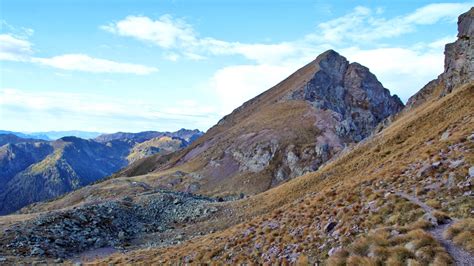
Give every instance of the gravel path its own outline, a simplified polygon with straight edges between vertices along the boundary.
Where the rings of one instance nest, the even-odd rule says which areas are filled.
[[[451,225],[457,220],[451,218],[447,223],[439,224],[433,228],[427,231],[429,233],[443,246],[453,259],[456,265],[463,266],[465,265],[470,266],[474,266],[474,255],[457,246],[451,241],[443,237],[443,232]],[[431,207],[427,205],[420,200],[416,197],[407,194],[402,192],[393,192],[397,195],[406,199],[415,204],[419,206],[426,212],[432,215],[435,210]]]
[[[432,214],[434,210],[433,208],[427,205],[421,201],[416,197],[402,192],[395,192],[395,194],[406,199],[422,208],[425,212]]]
[[[454,223],[454,221],[450,221],[449,223],[436,226],[436,227],[428,231],[435,239],[441,243],[441,244],[446,250],[454,260],[456,265],[462,265],[462,266],[466,265],[470,266],[474,265],[474,255],[455,245],[452,241],[448,240],[443,237],[443,233],[450,225]]]

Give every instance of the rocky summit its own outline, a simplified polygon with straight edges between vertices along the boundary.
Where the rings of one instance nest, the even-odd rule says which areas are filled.
[[[391,94],[366,67],[348,60],[333,50],[325,52],[278,84],[239,107],[186,147],[182,143],[192,142],[194,133],[182,131],[177,136],[147,131],[140,134],[119,133],[101,136],[89,143],[76,138],[65,138],[53,143],[31,140],[23,142],[12,136],[5,137],[10,143],[0,147],[0,157],[10,170],[1,172],[0,182],[10,184],[9,176],[15,171],[42,169],[50,162],[65,173],[73,173],[73,160],[59,156],[57,161],[50,158],[60,147],[61,155],[91,153],[90,145],[113,148],[116,142],[129,147],[123,158],[134,162],[107,178],[79,188],[52,200],[28,205],[13,215],[0,216],[0,264],[90,263],[94,265],[117,264],[145,264],[306,265],[474,265],[474,200],[473,196],[474,168],[474,92],[472,58],[473,8],[458,19],[458,40],[446,46],[444,72],[414,95],[405,108],[397,96]],[[89,157],[85,161],[89,167],[102,160]],[[100,156],[110,163],[112,154]],[[46,179],[54,184],[59,178]],[[21,153],[24,160],[14,160]],[[41,173],[57,173],[50,169]]]
[[[449,93],[460,84],[470,83],[474,81],[474,8],[470,8],[472,9],[458,17],[458,32],[456,41],[445,46],[445,51],[444,72],[436,79],[430,82],[408,100],[407,105],[408,108],[416,107],[429,99],[443,97]]]
[[[404,106],[398,97],[390,93],[367,68],[357,63],[349,63],[346,59],[332,49],[320,55],[312,62],[305,66],[277,85],[253,99],[245,103],[220,121],[196,142],[163,164],[159,163],[151,157],[139,164],[133,164],[122,173],[127,176],[141,175],[153,172],[150,178],[160,177],[155,181],[169,188],[191,192],[212,195],[235,196],[259,193],[290,179],[315,170],[347,147],[362,140],[371,134],[376,126],[383,120],[400,111]],[[164,169],[166,173],[179,172],[179,176],[172,174],[160,175]]]
[[[400,111],[404,106],[400,99],[395,95],[391,96],[389,90],[387,90],[367,68],[357,63],[349,63],[345,58],[341,56],[333,50],[329,50],[318,57],[313,64],[318,64],[319,69],[309,81],[303,86],[289,93],[289,99],[296,100],[304,100],[310,102],[316,109],[332,111],[332,116],[336,118],[339,123],[335,125],[337,135],[341,137],[346,137],[356,142],[360,141],[370,135],[375,127],[379,123],[384,119]]]

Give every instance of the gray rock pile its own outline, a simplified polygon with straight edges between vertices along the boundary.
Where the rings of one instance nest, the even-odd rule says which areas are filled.
[[[6,230],[3,239],[9,239],[9,241],[2,240],[0,247],[8,255],[43,256],[59,258],[67,258],[84,251],[106,247],[122,247],[132,239],[144,233],[160,232],[172,228],[177,224],[192,222],[194,220],[207,217],[218,210],[214,207],[208,205],[215,200],[183,193],[159,191],[141,198],[135,203],[132,198],[125,197],[121,200],[113,201],[87,206],[83,206],[68,210],[54,212],[20,224]]]

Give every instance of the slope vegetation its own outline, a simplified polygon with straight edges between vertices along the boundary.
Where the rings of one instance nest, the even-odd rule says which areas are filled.
[[[75,137],[64,137],[55,141],[48,141],[32,139],[24,139],[12,134],[0,134],[0,215],[11,213],[29,204],[57,197],[108,176],[126,166],[130,163],[154,154],[165,155],[184,148],[192,141],[203,134],[199,130],[182,130],[175,132],[163,132],[119,133],[99,136],[97,140],[87,140]]]
[[[221,261],[226,263],[249,262],[261,263],[267,262],[308,260],[314,262],[327,258],[330,253],[335,256],[332,260],[343,262],[349,259],[355,262],[359,259],[359,263],[392,260],[398,263],[405,263],[410,259],[423,263],[436,262],[442,264],[452,262],[448,253],[423,230],[432,227],[432,217],[427,216],[422,208],[395,193],[402,192],[415,196],[438,211],[435,218],[440,223],[448,217],[465,218],[470,217],[474,204],[468,182],[474,178],[467,172],[474,162],[474,83],[462,87],[439,101],[428,102],[409,113],[405,114],[382,132],[331,162],[318,171],[303,176],[253,197],[230,204],[234,214],[233,220],[247,220],[222,232],[191,240],[182,245],[159,249],[138,251],[110,257],[103,262],[117,263],[182,261],[195,262]],[[376,255],[370,255],[370,245],[378,239],[370,238],[373,230],[377,230],[390,227],[387,234],[401,234],[400,238],[386,243],[377,242],[383,249]],[[416,238],[427,239],[426,244],[418,244],[411,248],[407,244]],[[367,233],[369,237],[358,247],[355,243]],[[340,247],[349,247],[352,252],[344,251],[338,252]]]
[[[368,69],[356,63],[350,63],[336,52],[329,50],[319,56],[312,62],[297,71],[279,84],[244,104],[222,120],[188,148],[162,163],[154,157],[132,165],[115,176],[128,176],[147,175],[146,180],[165,186],[173,183],[172,189],[212,195],[227,196],[250,195],[259,193],[297,176],[316,170],[324,163],[347,146],[363,139],[369,135],[379,122],[401,110],[403,105],[397,97],[391,95]],[[177,172],[182,174],[178,177],[173,173]]]

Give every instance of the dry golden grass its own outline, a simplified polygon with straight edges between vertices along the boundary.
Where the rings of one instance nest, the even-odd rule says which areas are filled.
[[[473,200],[461,189],[437,181],[447,179],[447,175],[453,172],[456,185],[466,174],[467,170],[465,166],[450,170],[443,166],[424,177],[418,177],[417,172],[423,163],[438,159],[440,151],[449,161],[462,157],[466,165],[474,165],[472,149],[472,141],[465,140],[474,130],[474,88],[472,84],[458,89],[449,95],[437,101],[427,103],[400,116],[392,125],[366,142],[360,144],[314,173],[310,173],[250,198],[227,204],[228,208],[233,210],[235,220],[248,221],[223,231],[189,241],[179,246],[143,251],[134,251],[126,255],[107,258],[102,262],[126,263],[135,258],[148,262],[206,261],[217,261],[229,263],[244,260],[251,263],[269,262],[302,254],[312,263],[327,258],[327,252],[331,247],[348,246],[370,230],[388,226],[400,229],[401,236],[391,236],[388,244],[381,239],[367,238],[370,244],[377,243],[372,249],[381,257],[386,257],[388,265],[397,265],[402,261],[406,263],[430,262],[437,266],[450,261],[449,256],[425,232],[415,229],[428,227],[428,223],[419,219],[425,213],[417,206],[389,192],[393,189],[410,193],[421,192],[418,197],[452,217],[465,217],[471,214],[465,211],[474,208]],[[365,258],[370,249],[363,243],[355,247],[351,263],[361,262],[372,263],[372,258]],[[338,221],[333,230],[326,232],[323,227],[331,221]],[[439,136],[449,128],[451,134],[447,140],[441,141]],[[411,241],[415,249],[411,251],[404,246]]]
[[[444,237],[453,241],[457,245],[462,246],[466,250],[474,254],[474,218],[470,218],[468,219],[463,219],[455,223],[448,228],[444,233]]]
[[[380,265],[385,262],[389,265],[427,265],[435,261],[442,262],[446,265],[452,262],[449,256],[439,243],[428,233],[420,229],[411,230],[404,233],[404,228],[385,228],[370,232],[367,236],[359,238],[347,248],[339,251],[328,259],[327,264],[331,266],[333,261],[343,265]]]

